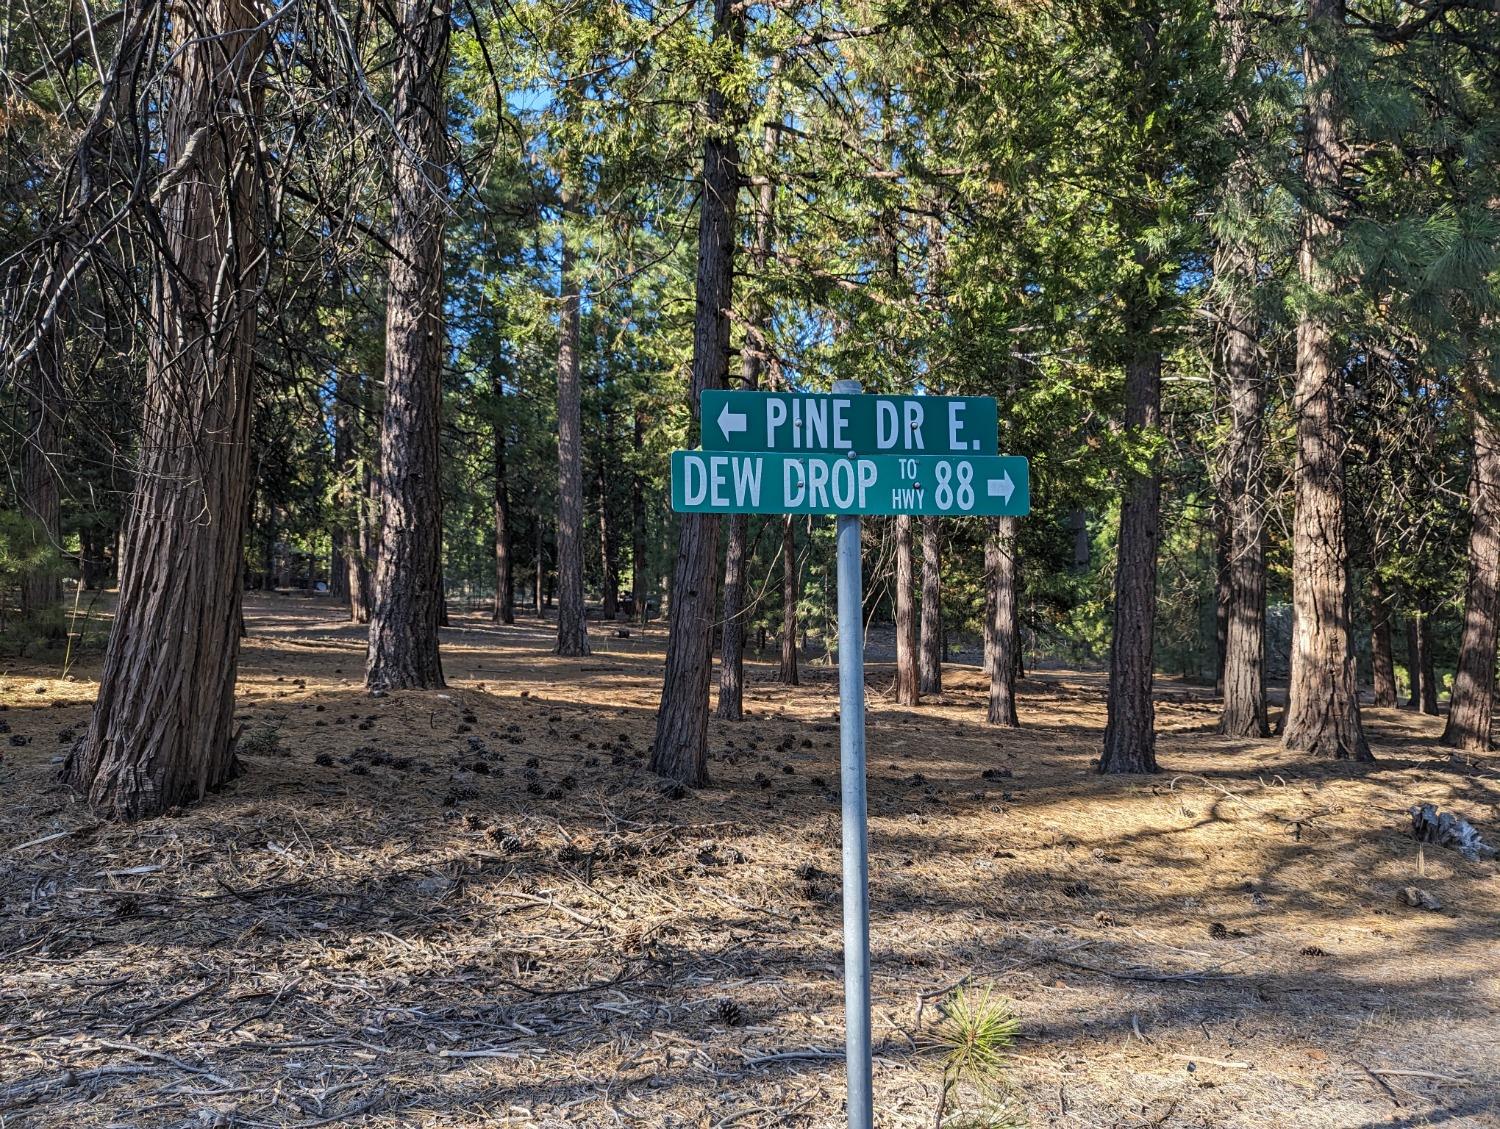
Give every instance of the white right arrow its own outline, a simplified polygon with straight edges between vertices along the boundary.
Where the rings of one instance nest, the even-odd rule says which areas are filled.
[[[725,403],[718,418],[718,423],[724,435],[728,436],[734,433],[747,430],[748,417],[746,413],[739,413],[731,412],[729,405]]]
[[[1002,477],[998,479],[988,479],[987,489],[990,496],[1000,496],[1004,503],[1008,504],[1014,491],[1014,484],[1007,471],[1002,471]]]

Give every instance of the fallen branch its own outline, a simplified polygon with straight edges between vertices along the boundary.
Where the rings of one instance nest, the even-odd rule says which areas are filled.
[[[1132,970],[1115,970],[1071,960],[1057,956],[1040,956],[1043,961],[1118,978],[1151,982],[1222,980],[1232,979],[1232,974],[1211,971],[1176,973],[1163,973],[1140,969]]]
[[[1247,1062],[1222,1060],[1184,1053],[1170,1053],[1169,1057],[1194,1063],[1201,1063],[1231,1069],[1252,1069],[1252,1064]]]
[[[742,1052],[747,1068],[774,1062],[804,1060],[842,1060],[845,1056],[844,1051],[824,1048],[808,1048],[801,1050],[786,1051],[763,1055],[755,1056]]]

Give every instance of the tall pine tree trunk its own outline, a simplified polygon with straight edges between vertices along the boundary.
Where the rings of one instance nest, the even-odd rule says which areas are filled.
[[[493,499],[495,530],[495,576],[496,594],[493,622],[509,625],[514,623],[514,596],[512,522],[508,480],[506,424],[504,407],[505,399],[502,376],[497,369],[494,378],[493,392],[496,402],[496,413],[492,430],[494,454],[493,475]]]
[[[1016,706],[1016,680],[1019,667],[1019,647],[1017,543],[1018,518],[1006,516],[991,519],[986,545],[987,583],[987,606],[990,610],[985,632],[990,642],[986,658],[989,677],[988,724],[1016,728],[1019,724]]]
[[[1371,649],[1374,706],[1381,708],[1394,708],[1397,704],[1397,687],[1395,677],[1392,642],[1391,611],[1388,594],[1377,572],[1372,570],[1370,581]]]
[[[782,520],[782,593],[783,601],[778,680],[786,685],[798,685],[800,681],[798,661],[798,604],[800,599],[798,565],[793,515],[785,515]]]
[[[1232,737],[1269,737],[1265,681],[1265,498],[1264,469],[1266,384],[1261,365],[1254,297],[1259,284],[1256,249],[1244,238],[1244,226],[1232,214],[1214,247],[1213,269],[1222,329],[1220,363],[1228,401],[1230,425],[1226,444],[1222,518],[1228,536],[1227,555],[1221,575],[1227,598],[1220,604],[1223,638],[1219,680],[1223,703],[1218,732]],[[1219,16],[1225,29],[1224,66],[1229,81],[1237,84],[1243,73],[1249,37],[1240,0],[1219,0]],[[1254,211],[1261,207],[1261,179],[1248,152],[1239,154],[1229,166],[1225,188],[1226,203],[1236,211]],[[1244,108],[1237,104],[1225,117],[1226,134],[1239,145],[1245,144]]]
[[[940,568],[941,561],[940,542],[940,519],[933,514],[922,517],[922,599],[919,630],[919,667],[918,676],[920,693],[936,695],[942,692],[943,633],[942,628]]]
[[[894,584],[896,672],[895,696],[898,705],[917,705],[920,699],[917,665],[918,630],[914,597],[914,575],[912,555],[912,518],[908,515],[899,515],[894,519],[895,535],[895,573]]]
[[[707,782],[707,735],[719,528],[716,514],[685,514],[681,516],[670,598],[671,615],[664,681],[651,760],[651,770],[681,783],[696,786]],[[739,154],[726,98],[718,84],[711,82],[706,99],[708,128],[705,134],[696,280],[692,373],[688,395],[691,418],[689,441],[697,440],[702,391],[725,386],[729,370],[730,322],[734,269],[736,199],[739,181]],[[741,50],[745,26],[745,9],[727,0],[714,0],[713,41]]]
[[[1227,601],[1222,672],[1223,703],[1219,732],[1235,737],[1265,737],[1269,735],[1265,683],[1265,611],[1266,589],[1265,550],[1264,425],[1265,385],[1259,361],[1255,322],[1248,294],[1255,283],[1255,260],[1245,246],[1227,241],[1216,250],[1215,267],[1229,289],[1221,310],[1224,328],[1222,361],[1228,390],[1230,421],[1226,455],[1226,521],[1228,526]]]
[[[1309,0],[1304,56],[1307,104],[1304,132],[1304,216],[1299,258],[1302,283],[1310,296],[1298,322],[1295,390],[1296,452],[1292,585],[1296,615],[1288,704],[1282,740],[1287,748],[1329,758],[1372,760],[1360,719],[1352,636],[1343,467],[1345,396],[1333,331],[1324,308],[1336,289],[1329,262],[1335,246],[1345,149],[1337,90],[1338,57],[1344,34],[1344,0]]]
[[[399,144],[392,152],[394,188],[387,295],[385,397],[380,440],[381,517],[368,651],[367,684],[372,687],[426,689],[444,686],[437,633],[442,611],[439,441],[443,328],[443,240],[448,172],[444,83],[450,40],[449,0],[397,0],[399,46],[395,65],[392,116]]]
[[[1471,408],[1473,459],[1469,488],[1471,520],[1468,547],[1469,556],[1463,628],[1443,743],[1461,749],[1487,752],[1491,747],[1491,726],[1497,639],[1497,617],[1500,613],[1500,433],[1483,402],[1476,402]]]
[[[89,729],[69,755],[64,775],[97,808],[122,819],[149,817],[200,798],[234,774],[234,697],[241,601],[242,542],[246,521],[256,300],[267,261],[258,222],[260,81],[264,42],[255,31],[262,17],[250,0],[205,0],[175,9],[169,32],[175,48],[165,76],[166,95],[161,102],[161,146],[166,168],[182,162],[185,174],[160,190],[156,217],[165,246],[154,264],[141,438],[134,495],[125,532],[119,601]]]
[[[581,395],[580,382],[580,298],[576,278],[574,237],[569,231],[568,218],[578,201],[567,174],[562,178],[559,343],[557,371],[559,476],[558,480],[557,561],[558,628],[556,654],[573,657],[589,654],[584,576]]]
[[[724,623],[721,651],[719,695],[716,716],[737,721],[743,717],[743,657],[745,642],[745,594],[747,586],[746,547],[749,525],[748,515],[737,514],[730,517],[724,584]],[[754,240],[750,262],[758,284],[751,300],[741,358],[741,389],[753,390],[759,387],[768,352],[767,338],[768,306],[759,287],[763,285],[771,247],[774,188],[771,176],[763,176],[757,188]],[[780,59],[772,61],[770,121],[766,124],[762,145],[767,167],[774,160],[779,124],[774,120]]]
[[[1103,752],[1097,769],[1102,773],[1147,773],[1156,771],[1153,696],[1154,626],[1161,481],[1154,467],[1144,472],[1128,470],[1121,509],[1106,726]],[[1161,355],[1148,350],[1133,358],[1126,366],[1125,421],[1128,434],[1138,437],[1160,425]]]

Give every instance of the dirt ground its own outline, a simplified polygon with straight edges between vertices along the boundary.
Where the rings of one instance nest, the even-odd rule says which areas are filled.
[[[770,665],[751,663],[746,722],[712,724],[712,788],[682,796],[644,770],[661,670],[660,632],[621,638],[595,624],[591,658],[558,660],[539,621],[494,629],[476,612],[444,633],[448,692],[371,697],[361,687],[364,638],[321,599],[259,597],[250,602],[239,699],[244,773],[227,790],[179,816],[129,827],[97,823],[56,780],[60,756],[86,721],[98,660],[63,682],[56,670],[12,662],[0,687],[0,1126],[641,1126],[698,1129],[839,1126],[843,1088],[836,691],[832,669],[814,666],[800,689],[773,684]],[[1265,743],[1213,736],[1214,703],[1170,680],[1160,683],[1160,776],[1102,780],[1090,772],[1105,715],[1098,675],[1050,671],[1023,684],[1020,732],[986,728],[979,671],[949,666],[943,700],[906,710],[889,701],[890,667],[870,668],[870,784],[877,1123],[884,1128],[931,1126],[941,1067],[922,1037],[944,989],[961,981],[1009,997],[1023,1023],[1008,1073],[1013,1117],[1032,1126],[1500,1126],[1500,886],[1496,868],[1408,838],[1406,808],[1424,800],[1500,831],[1500,762],[1455,759],[1437,745],[1438,719],[1367,710],[1377,765],[1313,764]],[[1404,887],[1430,891],[1441,910],[1408,907]]]

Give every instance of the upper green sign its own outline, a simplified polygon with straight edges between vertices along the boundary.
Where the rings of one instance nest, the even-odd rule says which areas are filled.
[[[903,395],[827,394],[706,390],[701,399],[702,449],[707,450],[781,452],[827,452],[839,454],[994,455],[998,452],[997,410],[994,398]]]

